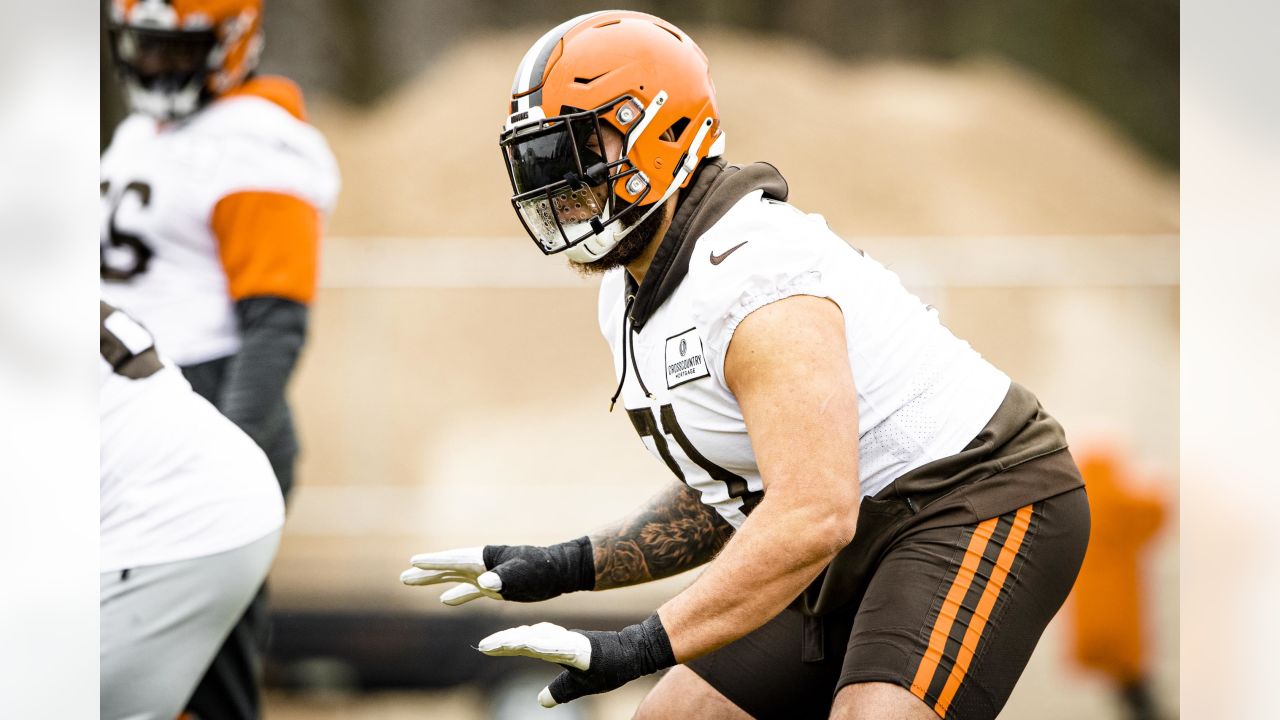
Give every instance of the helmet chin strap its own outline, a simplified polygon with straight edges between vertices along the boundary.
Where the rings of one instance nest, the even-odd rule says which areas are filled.
[[[588,263],[597,260],[615,247],[625,235],[618,235],[619,228],[617,222],[603,226],[602,232],[594,234],[565,251],[565,256],[571,261],[581,263]],[[608,216],[606,215],[600,219],[607,221]]]
[[[681,165],[668,188],[635,222],[625,227],[619,228],[617,223],[605,225],[602,230],[566,251],[566,257],[575,262],[584,263],[597,260],[614,247],[631,232],[662,206],[680,187],[697,166],[698,162],[697,149],[701,147],[714,122],[708,117],[700,126],[692,141]],[[724,145],[723,135],[713,143],[712,151],[707,157],[722,154]]]

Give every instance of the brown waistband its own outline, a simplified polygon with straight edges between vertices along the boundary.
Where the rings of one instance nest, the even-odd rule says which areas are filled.
[[[960,453],[931,462],[904,474],[877,495],[876,499],[895,496],[910,499],[913,511],[921,510],[938,499],[962,486],[974,483],[1033,459],[1065,449],[1067,445],[1065,434],[1058,422],[1044,411],[1035,395],[1017,383],[1011,383],[1005,398],[986,425]]]
[[[880,559],[904,533],[931,528],[974,524],[1083,486],[1083,481],[1068,452],[1064,429],[1042,409],[1033,393],[1013,383],[993,417],[964,450],[904,474],[873,497],[863,498],[853,541],[843,549],[793,606],[808,615],[820,615],[859,600]]]

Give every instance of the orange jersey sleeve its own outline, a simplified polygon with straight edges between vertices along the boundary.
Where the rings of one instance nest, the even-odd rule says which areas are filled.
[[[243,191],[224,196],[214,207],[210,224],[218,244],[220,258],[227,278],[229,294],[234,300],[267,295],[281,297],[305,304],[311,301],[316,291],[321,220],[320,211],[304,200],[285,193],[258,191]]]

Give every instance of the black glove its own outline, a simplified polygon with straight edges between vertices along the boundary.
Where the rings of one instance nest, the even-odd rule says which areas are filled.
[[[552,681],[545,691],[555,704],[566,703],[583,696],[610,691],[638,678],[675,665],[676,662],[669,638],[658,615],[655,613],[641,623],[629,626],[620,631],[593,631],[573,630],[589,638],[591,649],[590,666],[584,671],[569,667]]]
[[[486,567],[502,579],[501,592],[503,599],[521,602],[533,602],[545,600],[566,593],[595,589],[594,557],[589,537],[584,536],[578,539],[545,547],[527,546],[488,545],[483,548],[483,559]]]
[[[480,641],[478,647],[484,653],[496,656],[525,656],[561,664],[567,669],[554,679],[539,695],[539,701],[545,708],[568,702],[585,695],[601,693],[618,688],[630,681],[676,664],[669,638],[656,612],[642,623],[629,626],[620,631],[567,630],[549,623],[518,627],[499,632]]]
[[[417,555],[411,559],[412,568],[401,574],[401,581],[409,585],[429,585],[454,582],[460,584],[442,594],[441,601],[448,605],[459,605],[481,596],[523,602],[541,601],[569,592],[595,589],[595,571],[593,554],[589,538],[585,536],[578,539],[546,547],[493,545]]]

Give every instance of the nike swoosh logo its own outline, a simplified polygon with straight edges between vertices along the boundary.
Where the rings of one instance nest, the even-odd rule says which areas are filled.
[[[712,265],[718,265],[725,260],[728,256],[747,243],[749,241],[744,241],[733,247],[718,255],[713,252],[710,255],[710,261]]]

